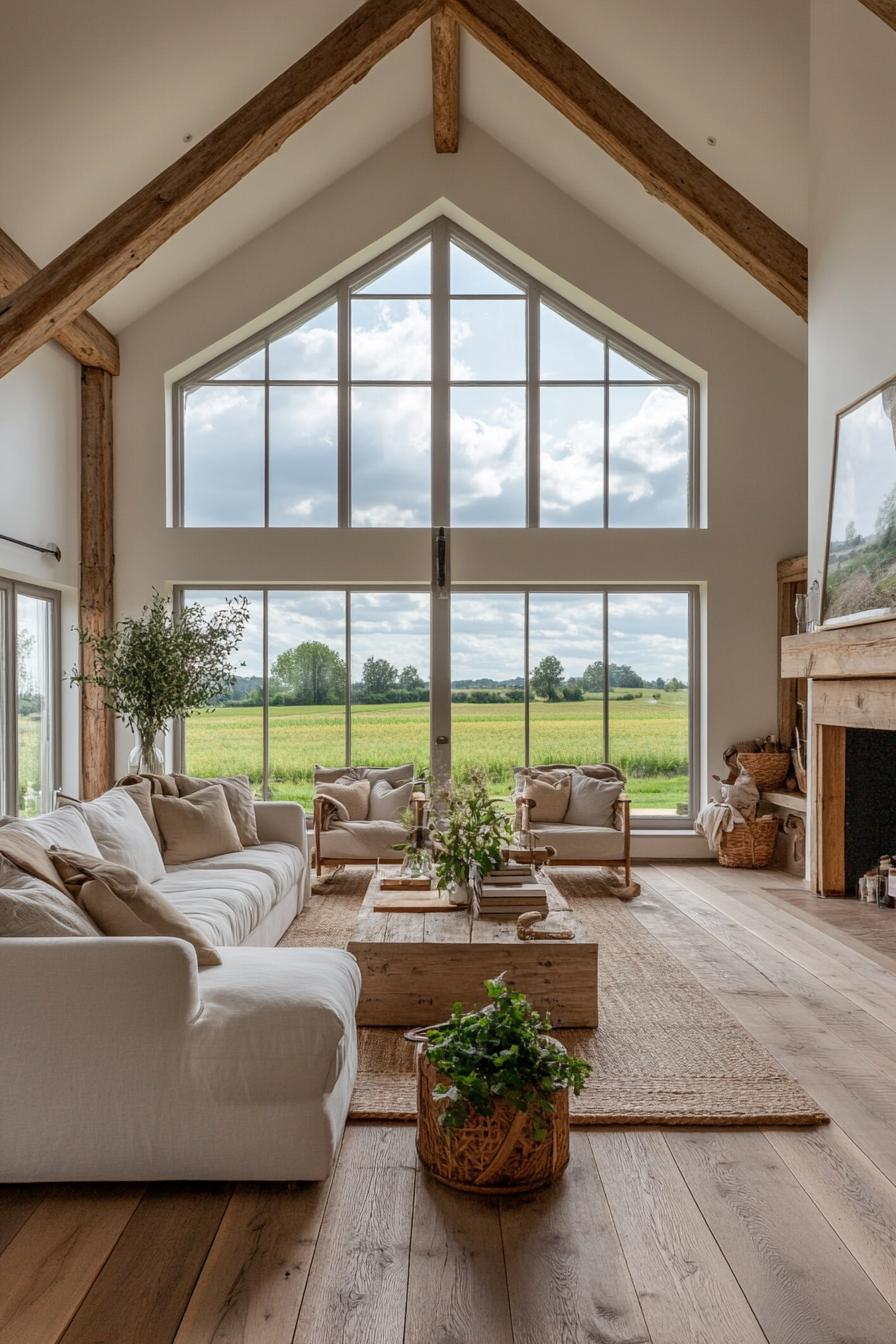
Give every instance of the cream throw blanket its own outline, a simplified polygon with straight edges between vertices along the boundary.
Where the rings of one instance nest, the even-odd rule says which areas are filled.
[[[737,779],[730,784],[721,784],[722,800],[711,800],[701,811],[696,819],[695,828],[698,834],[704,835],[711,850],[718,852],[724,832],[730,832],[737,824],[744,824],[755,819],[759,800],[759,792],[752,777],[741,766]]]

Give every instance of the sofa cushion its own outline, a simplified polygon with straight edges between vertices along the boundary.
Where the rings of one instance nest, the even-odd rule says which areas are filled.
[[[407,841],[408,831],[401,823],[386,821],[368,821],[348,823],[336,823],[320,834],[320,858],[340,858],[357,862],[368,862],[384,856],[399,857],[394,847]]]
[[[102,857],[110,862],[134,870],[147,882],[151,883],[164,876],[164,865],[157,841],[144,818],[138,803],[128,790],[114,787],[94,800],[85,803],[62,796],[58,799],[60,807],[76,807],[84,817]],[[60,848],[84,852],[71,845],[59,845]]]
[[[194,946],[199,966],[218,965],[221,959],[209,943],[154,885],[146,881],[134,870],[119,864],[70,851],[53,849],[53,859],[72,896],[105,935],[116,937],[172,937],[181,939]]]
[[[217,784],[222,787],[229,810],[241,842],[245,846],[253,846],[259,844],[254,805],[254,790],[247,775],[239,775],[231,777],[201,778],[175,773],[174,777],[180,796],[189,796],[204,788]]]
[[[205,858],[240,851],[242,845],[231,815],[222,785],[216,784],[200,789],[188,797],[154,796],[153,803],[157,822],[163,838],[165,865],[188,863]]]
[[[543,773],[527,772],[524,775],[523,796],[533,802],[530,816],[531,825],[563,821],[570,798],[570,775],[564,771],[552,776]]]
[[[101,931],[71,897],[50,884],[17,869],[3,861],[0,865],[0,937],[30,938],[39,937],[99,937]]]
[[[304,857],[297,847],[283,842],[272,842],[229,854],[217,856],[170,868],[157,887],[215,947],[240,945],[251,934],[275,905],[300,883],[305,867]]]
[[[624,784],[618,780],[592,777],[577,769],[569,777],[571,790],[567,811],[562,819],[566,824],[587,826],[614,827],[615,805],[624,788]]]
[[[399,821],[403,813],[410,805],[410,800],[415,781],[409,779],[405,784],[394,785],[386,779],[379,779],[371,786],[368,814],[368,821]]]
[[[329,781],[324,784],[316,786],[316,793],[335,802],[339,808],[338,816],[343,820],[353,822],[367,820],[371,787],[370,781],[366,779],[345,780]]]
[[[558,859],[582,860],[587,861],[620,860],[624,859],[625,841],[624,833],[614,828],[605,828],[560,824],[532,827],[541,844],[554,846]]]
[[[67,889],[59,876],[49,852],[33,836],[6,826],[0,826],[0,866],[11,865],[14,871],[25,873],[56,888],[60,892],[68,896]]]
[[[262,1104],[284,1104],[293,1099],[317,1100],[334,1088],[342,1066],[346,1043],[354,1043],[354,1017],[360,991],[360,974],[354,957],[336,948],[224,948],[221,966],[204,971],[201,980],[202,1011],[191,1027],[195,1061],[200,1061],[211,1099],[219,1103],[257,1108]]]
[[[14,834],[19,832],[34,838],[47,850],[54,846],[102,857],[85,818],[78,807],[67,807],[29,819],[12,819],[7,822],[7,829]]]

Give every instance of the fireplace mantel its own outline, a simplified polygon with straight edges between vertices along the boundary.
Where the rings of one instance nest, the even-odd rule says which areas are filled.
[[[827,628],[807,634],[787,636],[781,640],[781,677],[806,677],[815,679],[896,678],[896,618],[858,625]]]

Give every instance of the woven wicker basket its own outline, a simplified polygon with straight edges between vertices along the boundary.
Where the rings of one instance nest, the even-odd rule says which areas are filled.
[[[791,768],[791,758],[790,751],[784,752],[739,752],[736,760],[751,776],[760,792],[780,788],[784,785]]]
[[[437,1179],[458,1190],[482,1193],[517,1193],[533,1190],[548,1184],[560,1175],[569,1161],[569,1110],[568,1089],[556,1092],[554,1113],[546,1117],[547,1134],[544,1140],[535,1143],[531,1137],[531,1117],[502,1101],[496,1101],[491,1117],[472,1115],[461,1129],[447,1130],[439,1122],[439,1108],[432,1098],[433,1088],[442,1078],[429,1062],[425,1045],[417,1045],[417,1150],[423,1163]]]
[[[776,815],[761,816],[754,821],[735,825],[731,831],[722,832],[718,858],[721,866],[741,868],[762,868],[767,866],[773,855],[779,822]]]

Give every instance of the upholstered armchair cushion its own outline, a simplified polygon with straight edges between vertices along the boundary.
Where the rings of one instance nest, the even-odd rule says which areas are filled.
[[[397,822],[409,806],[414,784],[413,779],[401,784],[395,785],[384,779],[380,779],[371,786],[368,814],[369,821],[384,821]]]
[[[328,829],[319,831],[320,859],[337,859],[352,862],[373,862],[377,859],[401,857],[395,847],[407,841],[407,828],[397,821],[367,821],[344,823],[335,822]]]
[[[571,775],[566,771],[548,772],[526,771],[523,780],[523,796],[532,803],[531,818],[534,824],[560,822],[564,819],[571,796]]]
[[[315,786],[317,795],[337,806],[331,810],[331,819],[344,822],[356,822],[368,820],[368,816],[371,787],[368,779],[342,779]]]
[[[372,788],[380,779],[389,782],[393,787],[413,780],[415,775],[414,764],[409,763],[392,767],[376,767],[356,766],[326,767],[314,765],[314,783],[316,789],[323,784],[339,781],[348,781],[362,779],[369,779]]]
[[[615,803],[622,793],[625,785],[619,780],[594,777],[576,770],[569,776],[571,787],[569,803],[562,821],[567,825],[592,826],[606,828],[615,826]]]

